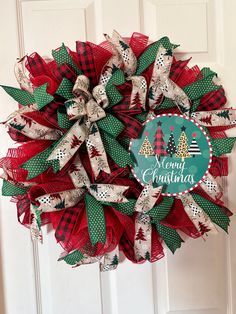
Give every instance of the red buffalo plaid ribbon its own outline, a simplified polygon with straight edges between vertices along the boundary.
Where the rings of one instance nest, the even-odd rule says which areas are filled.
[[[183,60],[185,61],[179,60],[178,61],[174,60],[174,62],[172,64],[170,72],[170,78],[175,82],[177,82],[179,78],[183,72],[183,71],[186,67],[190,59],[186,60]]]
[[[44,75],[51,76],[51,72],[48,65],[41,56],[37,53],[33,53],[32,55],[28,56],[27,57],[26,67],[27,69],[33,77]]]
[[[74,83],[76,79],[77,76],[69,66],[65,63],[63,64],[57,68],[58,69],[53,70],[54,75],[61,81],[63,78],[67,78],[69,80]]]
[[[70,237],[75,225],[79,214],[77,209],[75,208],[66,208],[62,216],[57,228],[55,234],[56,239],[60,242],[66,243],[69,241]]]
[[[125,95],[122,101],[122,103],[117,105],[113,107],[113,111],[115,112],[117,118],[118,118],[123,122],[125,126],[125,130],[122,132],[121,137],[137,138],[139,135],[141,131],[142,127],[142,123],[133,117],[133,115],[136,115],[142,112],[141,108],[135,108],[129,109],[130,101],[130,96]]]
[[[94,87],[95,85],[97,80],[96,75],[96,71],[94,61],[93,52],[91,47],[89,43],[77,41],[76,44],[76,48],[78,55],[79,66],[85,76],[88,77],[91,82]]]
[[[162,131],[161,124],[161,122],[158,126],[155,136],[154,147],[154,153],[158,156],[166,156],[167,154],[165,149],[164,148],[165,142],[163,140],[164,135]]]
[[[219,88],[218,90],[214,91],[211,92],[202,97],[200,104],[197,109],[199,111],[208,111],[220,109],[222,107],[226,104],[227,100],[225,96],[225,92],[223,88]]]

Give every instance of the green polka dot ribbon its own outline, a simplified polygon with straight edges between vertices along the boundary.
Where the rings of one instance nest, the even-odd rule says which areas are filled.
[[[78,250],[77,250],[73,252],[65,256],[66,257],[59,258],[59,260],[63,260],[69,265],[75,265],[81,261],[83,259],[84,255]]]
[[[182,242],[184,242],[179,235],[177,231],[162,224],[157,222],[155,222],[155,225],[156,229],[160,236],[164,241],[167,246],[172,252],[173,253],[175,253],[176,250],[181,247]]]
[[[123,98],[123,97],[120,93],[116,88],[115,86],[120,85],[125,83],[125,79],[123,71],[122,71],[119,69],[117,69],[113,74],[109,80],[105,88],[106,90],[107,96],[109,100],[109,107],[111,107],[119,103]]]
[[[48,94],[46,90],[47,86],[47,83],[46,83],[34,89],[33,94],[32,94],[27,91],[12,87],[0,85],[10,96],[20,104],[24,106],[36,103],[37,105],[38,110],[42,109],[45,105],[49,104],[54,98],[52,95]]]
[[[202,79],[200,79],[193,83],[183,88],[184,91],[191,100],[194,101],[201,98],[201,97],[210,92],[218,89],[222,87],[220,85],[216,85],[213,81],[213,78],[216,74],[208,68],[206,68],[205,74]]]
[[[213,151],[213,155],[218,157],[225,154],[231,153],[232,150],[234,146],[236,141],[236,137],[231,137],[233,138],[227,138],[215,139],[211,141]]]
[[[30,93],[26,91],[16,88],[8,86],[0,85],[13,99],[19,103],[24,106],[26,105],[35,103],[35,99],[33,95]]]
[[[168,50],[172,50],[178,47],[179,45],[172,44],[169,39],[168,37],[164,37],[150,45],[142,54],[139,58],[138,61],[136,73],[136,75],[140,75],[155,61],[156,55],[158,50],[161,45]]]
[[[3,180],[2,191],[2,195],[5,196],[13,196],[22,195],[26,193],[29,188],[24,186],[16,185],[6,180]]]
[[[104,212],[103,205],[92,196],[91,195],[87,193],[85,196],[86,211],[88,224],[88,229],[90,237],[91,242],[93,246],[97,243],[99,242],[101,243],[105,243],[106,239],[106,226]]]
[[[110,134],[104,131],[101,131],[101,135],[104,146],[106,151],[109,155],[115,162],[118,165],[123,168],[124,167],[127,165],[133,165],[133,161],[130,155],[127,150],[116,141],[114,139]]]
[[[47,84],[48,83],[44,84],[34,90],[34,97],[37,104],[39,110],[43,108],[46,105],[51,102],[54,98],[54,97],[50,95],[46,92]]]
[[[47,170],[52,166],[55,173],[59,170],[59,162],[58,160],[48,161],[47,160],[57,142],[42,152],[30,159],[28,161],[21,165],[22,169],[28,170],[28,174],[27,179],[29,180],[37,176]]]
[[[63,43],[61,47],[59,49],[51,51],[54,59],[57,63],[59,66],[64,64],[65,63],[70,66],[73,71],[78,75],[82,74],[82,72],[75,63],[73,59],[69,53],[69,52]]]
[[[227,232],[230,221],[229,217],[224,213],[223,208],[222,208],[218,205],[206,199],[199,195],[194,193],[190,193],[196,203],[203,209],[213,222]]]
[[[124,130],[124,126],[123,123],[112,115],[108,113],[105,118],[102,119],[97,122],[98,127],[102,130],[106,132],[115,137],[116,137]]]
[[[126,215],[130,216],[134,213],[134,209],[136,201],[135,199],[129,199],[129,201],[125,203],[113,203],[103,202],[103,205],[111,206],[117,210],[118,211]]]
[[[63,79],[60,84],[56,92],[56,94],[57,94],[61,96],[66,99],[69,99],[74,97],[74,94],[72,92],[73,87],[73,83],[66,78],[63,78]]]
[[[161,203],[156,206],[155,206],[149,211],[147,213],[151,218],[152,216],[153,221],[159,221],[163,219],[167,216],[171,209],[173,205],[174,201],[174,197],[163,197],[163,199]]]

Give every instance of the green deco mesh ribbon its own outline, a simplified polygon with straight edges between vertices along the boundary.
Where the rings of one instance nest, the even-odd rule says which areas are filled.
[[[69,265],[75,265],[81,261],[83,259],[84,255],[78,250],[75,251],[69,254],[63,258],[62,258],[58,260],[63,260]]]
[[[105,243],[106,239],[106,226],[104,212],[103,205],[92,196],[88,194],[87,193],[85,197],[86,211],[88,223],[88,227],[90,238],[92,245],[94,245],[99,242],[104,243]]]
[[[224,230],[227,232],[230,221],[229,217],[224,213],[221,207],[214,203],[204,198],[197,194],[193,193],[191,193],[192,196],[195,202],[203,209],[213,222],[219,226]]]
[[[28,188],[22,186],[16,185],[13,184],[6,180],[3,180],[2,191],[2,195],[5,196],[13,196],[22,195],[26,193],[28,189]]]
[[[152,222],[155,226],[157,231],[166,244],[169,249],[174,253],[176,249],[180,248],[183,241],[177,232],[177,231],[162,224],[161,222],[169,213],[170,212],[174,202],[174,197],[163,197],[163,201],[159,204],[151,209],[147,214],[152,218]]]
[[[37,105],[38,110],[42,109],[44,106],[51,102],[54,98],[54,97],[47,93],[46,89],[47,87],[47,83],[40,86],[33,91],[33,95],[27,91],[12,87],[0,85],[10,96],[20,104],[24,106],[36,103]]]

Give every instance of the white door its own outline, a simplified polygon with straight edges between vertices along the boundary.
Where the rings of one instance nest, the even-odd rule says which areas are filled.
[[[1,197],[0,272],[0,314],[7,314],[168,314],[236,314],[236,248],[234,244],[236,237],[236,218],[232,219],[229,238],[222,231],[216,236],[210,236],[206,244],[202,239],[187,241],[174,256],[168,251],[165,258],[155,264],[133,265],[128,261],[121,262],[117,271],[100,274],[97,264],[72,269],[63,262],[56,262],[60,249],[56,247],[52,232],[44,238],[45,242],[43,246],[31,243],[29,232],[17,223],[15,205],[9,202],[9,198]],[[217,71],[227,91],[230,106],[234,106],[236,102],[235,73],[236,69],[236,38],[234,33],[236,26],[235,14],[236,10],[236,2],[231,0],[44,0],[0,0],[0,40],[1,44],[0,65],[0,84],[16,86],[13,70],[15,58],[36,51],[43,55],[50,54],[51,49],[60,46],[62,41],[71,48],[75,47],[74,43],[76,39],[98,42],[103,40],[102,33],[110,33],[114,28],[125,36],[130,36],[134,30],[150,35],[153,40],[165,35],[169,36],[173,42],[182,44],[179,50],[186,57],[193,56],[192,63],[201,66],[210,66]],[[235,184],[236,166],[235,155],[230,158],[231,162],[228,191],[230,209],[234,210],[236,203]],[[1,89],[0,94],[1,121],[15,109],[16,104]],[[1,157],[5,154],[8,146],[13,145],[1,125],[0,148]]]

